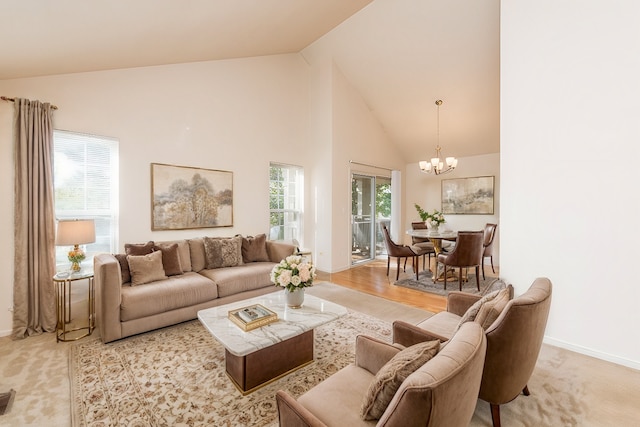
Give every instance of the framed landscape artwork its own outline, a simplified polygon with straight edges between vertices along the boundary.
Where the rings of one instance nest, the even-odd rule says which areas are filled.
[[[494,176],[485,176],[481,177],[475,177],[454,179],[442,180],[442,210],[443,214],[494,214]]]
[[[151,163],[152,222],[152,230],[170,230],[221,227],[233,227],[233,172]]]

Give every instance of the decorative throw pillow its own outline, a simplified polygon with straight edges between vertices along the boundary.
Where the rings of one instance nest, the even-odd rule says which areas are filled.
[[[261,234],[254,237],[248,236],[242,239],[242,257],[244,263],[255,262],[268,262],[269,258],[266,246],[266,234]]]
[[[478,300],[472,305],[466,311],[461,318],[455,330],[455,332],[465,323],[470,321],[474,321],[480,310],[485,303],[494,299],[498,294],[501,290],[497,290],[485,295]]]
[[[221,244],[218,242],[222,239],[218,238],[203,237],[203,239],[205,254],[205,268],[210,269],[220,268],[222,264]]]
[[[222,247],[223,267],[232,266],[243,265],[242,250],[242,235],[236,235],[235,237],[228,239],[221,239]]]
[[[125,253],[128,255],[132,255],[136,256],[149,254],[153,251],[154,243],[152,240],[144,244],[125,244]]]
[[[510,300],[510,288],[506,288],[499,291],[495,298],[484,303],[480,309],[474,321],[482,326],[486,330],[498,317],[502,312]]]
[[[122,285],[131,281],[131,277],[130,273],[129,266],[126,254],[115,254],[114,256],[118,261],[121,269]]]
[[[393,397],[405,379],[437,354],[441,343],[437,340],[419,343],[406,348],[398,353],[378,371],[365,395],[361,408],[361,418],[364,420],[373,420],[378,419],[382,416]]]
[[[242,265],[242,236],[237,236],[232,238],[215,238],[203,237],[206,257],[206,268],[211,269],[223,267],[231,267],[239,265]]]
[[[154,251],[160,251],[162,254],[162,261],[163,267],[167,276],[178,275],[184,274],[183,273],[182,267],[178,250],[178,246],[177,242],[172,244],[160,244],[154,246]]]
[[[146,255],[135,256],[133,255],[128,255],[127,259],[129,264],[129,268],[131,276],[131,285],[134,286],[148,283],[159,280],[167,279],[162,263],[162,252],[157,251]]]

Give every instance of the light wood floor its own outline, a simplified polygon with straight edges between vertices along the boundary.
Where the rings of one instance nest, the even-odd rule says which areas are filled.
[[[446,297],[393,285],[396,275],[395,258],[392,258],[389,277],[386,273],[386,257],[369,262],[353,267],[347,270],[335,273],[328,273],[318,272],[318,280],[324,280],[366,293],[427,310],[434,313],[446,310]],[[406,272],[400,271],[400,279],[409,277],[414,274],[409,261]],[[495,275],[491,270],[491,266],[485,266],[485,276],[498,277],[499,271],[497,267]]]

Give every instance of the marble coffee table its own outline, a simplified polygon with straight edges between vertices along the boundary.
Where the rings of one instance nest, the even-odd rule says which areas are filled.
[[[225,356],[226,372],[241,393],[246,394],[314,361],[314,328],[339,318],[347,314],[347,309],[340,305],[306,294],[302,308],[295,309],[287,307],[282,291],[198,311],[198,318],[205,327],[225,348]],[[228,318],[228,311],[255,304],[260,304],[277,314],[278,320],[265,326],[245,332]]]

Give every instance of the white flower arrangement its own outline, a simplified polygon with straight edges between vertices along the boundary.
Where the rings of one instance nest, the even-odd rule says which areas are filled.
[[[438,226],[446,222],[443,213],[439,211],[435,210],[431,213],[428,212],[421,208],[418,204],[414,204],[415,207],[422,221],[428,222],[434,226]]]
[[[440,212],[434,209],[433,213],[429,214],[429,221],[434,225],[438,225],[438,226],[445,222],[445,220],[444,215]]]
[[[272,283],[278,286],[285,288],[291,292],[298,289],[312,286],[314,278],[316,277],[315,268],[312,263],[304,260],[302,256],[296,255],[292,255],[287,257],[273,267],[270,277]]]

